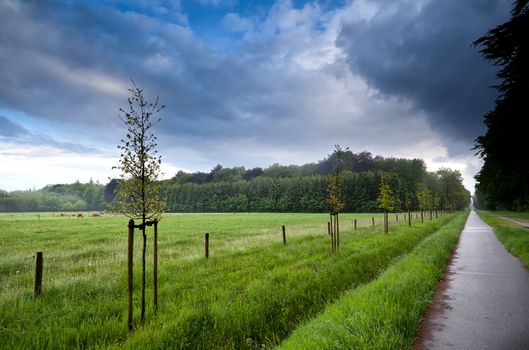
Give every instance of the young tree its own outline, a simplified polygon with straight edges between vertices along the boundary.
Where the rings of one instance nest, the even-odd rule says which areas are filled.
[[[140,229],[143,237],[142,256],[142,284],[141,307],[141,321],[144,322],[145,316],[145,266],[146,238],[145,227],[148,220],[159,220],[166,207],[166,202],[160,192],[157,180],[160,175],[161,157],[156,149],[157,145],[157,139],[150,129],[162,119],[153,120],[154,116],[166,106],[159,105],[157,97],[154,103],[149,103],[144,97],[143,89],[141,89],[132,81],[132,87],[127,89],[131,95],[128,99],[128,106],[127,110],[120,108],[120,118],[127,127],[126,138],[121,140],[121,144],[117,146],[121,153],[117,166],[112,168],[121,171],[120,180],[116,190],[116,199],[112,205],[113,209],[133,219],[141,220]]]
[[[343,154],[349,150],[348,146],[344,151],[339,145],[335,145],[335,149],[333,155],[336,160],[336,165],[334,170],[330,176],[327,191],[327,202],[330,214],[331,226],[331,235],[333,252],[339,248],[339,211],[344,208],[344,203],[342,199],[341,178],[343,166]]]
[[[428,209],[430,201],[431,194],[429,190],[423,186],[422,187],[418,192],[419,206],[419,207],[421,211],[421,222],[424,222],[424,209]]]
[[[379,198],[378,196],[379,207],[384,210],[384,234],[388,234],[389,230],[388,215],[388,211],[394,210],[394,205],[395,203],[393,197],[392,190],[389,184],[389,177],[386,175],[382,175],[379,188]]]
[[[410,192],[406,191],[404,195],[404,205],[407,211],[408,215],[408,226],[411,227],[412,225],[411,209],[412,205],[412,201]]]

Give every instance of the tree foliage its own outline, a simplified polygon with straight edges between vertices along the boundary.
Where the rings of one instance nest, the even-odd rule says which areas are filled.
[[[484,122],[487,128],[486,133],[476,139],[475,147],[478,155],[484,159],[484,164],[477,176],[476,195],[475,205],[491,209],[529,210],[529,158],[529,140],[526,128],[522,127],[526,122],[529,111],[527,103],[527,91],[529,91],[529,66],[529,41],[526,36],[529,31],[529,0],[517,0],[514,4],[510,20],[488,31],[485,35],[474,42],[486,60],[501,68],[496,75],[502,83],[495,86],[499,94],[495,102],[495,108],[484,116]]]
[[[120,118],[127,127],[127,134],[118,147],[121,153],[117,166],[113,167],[121,172],[121,177],[116,189],[116,197],[109,207],[133,219],[141,219],[144,224],[146,220],[160,218],[166,207],[166,202],[161,194],[157,180],[160,174],[161,157],[158,153],[156,136],[152,133],[151,129],[160,119],[153,121],[154,115],[161,111],[165,106],[158,104],[158,98],[154,103],[150,103],[145,100],[142,90],[133,82],[133,87],[128,89],[132,96],[128,98],[128,110],[120,109]]]
[[[329,176],[329,180],[327,190],[327,197],[326,199],[330,214],[332,215],[336,215],[342,210],[344,206],[342,190],[342,175],[344,159],[344,154],[348,151],[347,147],[344,151],[339,145],[335,145],[335,149],[331,157],[333,157],[335,160],[331,175]]]

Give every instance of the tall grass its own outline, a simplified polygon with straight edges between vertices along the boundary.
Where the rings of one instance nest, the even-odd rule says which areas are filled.
[[[521,227],[514,223],[508,221],[497,216],[498,215],[523,219],[529,219],[529,213],[515,213],[509,212],[491,213],[478,211],[478,215],[489,225],[492,226],[498,238],[504,245],[509,252],[521,259],[525,267],[529,269],[529,229]]]
[[[279,348],[284,349],[407,349],[411,348],[423,313],[443,273],[466,220],[468,212],[466,212],[425,240],[408,255],[401,259],[374,281],[347,293],[317,317],[296,330]]]
[[[283,339],[300,323],[315,315],[346,291],[374,279],[397,258],[409,251],[422,240],[451,219],[447,217],[408,228],[404,225],[394,225],[389,236],[383,237],[380,227],[365,227],[354,232],[344,224],[340,250],[336,255],[331,253],[329,239],[326,234],[326,215],[312,214],[211,214],[207,215],[169,215],[160,223],[159,312],[155,316],[152,307],[148,309],[147,322],[131,334],[126,331],[126,219],[118,217],[90,218],[81,219],[31,215],[18,217],[1,216],[3,244],[0,248],[0,337],[4,348],[97,348],[101,347],[130,348],[248,348],[273,346]],[[37,249],[44,251],[44,283],[42,296],[35,300],[32,296],[33,261],[32,256]],[[205,230],[211,233],[211,257],[207,262],[203,257],[202,237]],[[280,224],[287,225],[287,247],[281,244]],[[135,306],[138,321],[139,293],[136,293]],[[135,291],[139,290],[139,272],[135,278]],[[135,262],[139,262],[140,250],[137,244]],[[341,222],[353,221],[351,216]],[[152,290],[148,284],[148,299]],[[366,216],[369,226],[371,216]]]

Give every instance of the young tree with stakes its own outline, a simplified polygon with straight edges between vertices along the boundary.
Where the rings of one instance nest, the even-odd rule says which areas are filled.
[[[146,238],[145,227],[152,220],[157,223],[166,207],[166,202],[160,193],[158,179],[161,174],[160,168],[161,162],[161,157],[156,149],[157,145],[157,139],[150,129],[162,119],[153,120],[155,115],[166,107],[159,104],[157,97],[154,103],[149,103],[144,97],[144,92],[132,80],[132,87],[127,89],[131,95],[128,99],[128,110],[120,108],[120,118],[128,128],[126,138],[121,140],[121,144],[117,146],[121,153],[118,165],[112,168],[121,171],[121,180],[116,191],[116,201],[111,205],[113,209],[131,218],[132,226],[134,218],[141,220],[141,224],[137,226],[141,230],[143,238],[142,253],[142,282],[141,305],[141,323],[145,321],[145,270]]]
[[[382,175],[380,183],[378,200],[379,202],[379,207],[384,210],[384,234],[389,234],[388,212],[394,209],[394,201],[393,197],[392,190],[389,184],[389,179],[387,175]]]
[[[333,172],[330,176],[327,191],[327,202],[330,213],[330,228],[332,248],[334,253],[339,247],[339,212],[344,207],[344,203],[342,199],[341,178],[341,174],[343,166],[343,154],[349,150],[348,146],[344,151],[339,145],[335,145],[334,153],[336,161],[335,168]]]

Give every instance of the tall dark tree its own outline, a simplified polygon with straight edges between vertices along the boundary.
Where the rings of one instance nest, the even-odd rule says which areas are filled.
[[[478,137],[475,144],[476,153],[484,159],[484,165],[476,177],[477,183],[476,190],[482,197],[482,201],[491,209],[529,210],[529,139],[527,135],[527,129],[523,126],[529,114],[529,107],[527,99],[527,94],[529,90],[529,40],[527,34],[529,30],[529,0],[515,0],[509,21],[492,29],[485,35],[474,42],[485,58],[501,68],[496,75],[502,82],[495,87],[499,93],[494,109],[485,115],[484,122],[487,128],[486,134]]]

